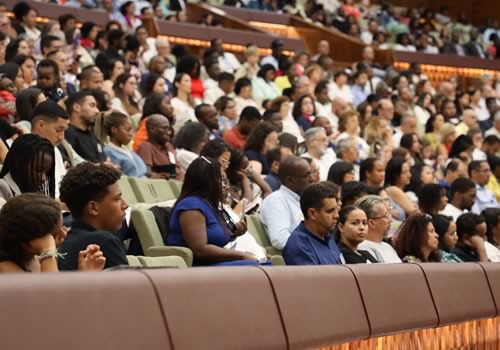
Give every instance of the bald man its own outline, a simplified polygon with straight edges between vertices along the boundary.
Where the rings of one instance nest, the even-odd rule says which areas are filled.
[[[328,41],[326,40],[320,40],[317,46],[317,53],[316,55],[312,57],[312,60],[316,62],[318,61],[319,57],[324,56],[329,56],[330,52],[330,46]]]
[[[282,184],[278,191],[274,192],[264,199],[261,208],[260,219],[273,247],[279,250],[283,249],[291,233],[304,218],[300,209],[300,196],[306,187],[312,183],[311,172],[311,168],[308,162],[304,159],[294,156],[290,156],[282,160],[280,164],[278,175]]]
[[[182,171],[176,163],[175,150],[170,142],[171,128],[169,120],[165,116],[158,114],[153,114],[147,118],[146,127],[148,135],[148,139],[140,145],[137,153],[143,160],[147,168],[147,172],[146,176],[154,178],[159,178],[168,179],[173,177],[182,178]],[[167,165],[176,165],[175,170],[175,177],[173,171],[166,171]]]

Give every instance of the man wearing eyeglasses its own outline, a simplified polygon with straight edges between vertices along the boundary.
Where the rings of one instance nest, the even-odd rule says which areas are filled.
[[[487,161],[472,161],[469,165],[469,176],[472,181],[476,184],[476,200],[472,208],[472,213],[480,214],[484,209],[488,208],[492,208],[498,207],[498,203],[494,194],[485,186],[488,184],[491,174],[491,170],[489,165]]]
[[[355,204],[357,206],[361,208],[366,213],[368,221],[368,233],[366,239],[357,248],[367,251],[381,263],[400,263],[401,260],[393,247],[389,244],[383,241],[384,237],[389,229],[391,222],[391,214],[386,205],[380,197],[375,195],[368,195],[359,199]]]

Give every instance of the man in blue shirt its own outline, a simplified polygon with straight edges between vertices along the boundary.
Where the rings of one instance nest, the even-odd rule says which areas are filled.
[[[330,232],[333,230],[337,222],[339,206],[337,202],[336,193],[328,184],[324,183],[311,185],[304,190],[300,199],[300,204],[301,210],[304,216],[304,220],[291,234],[282,253],[287,265],[321,265],[342,264],[340,252]]]

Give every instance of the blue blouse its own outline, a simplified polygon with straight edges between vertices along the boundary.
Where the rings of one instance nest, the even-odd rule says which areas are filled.
[[[121,149],[116,146],[110,144],[105,146],[104,150],[104,154],[111,159],[114,164],[119,165],[123,174],[127,176],[138,177],[145,177],[146,171],[147,173],[147,168],[144,162],[135,152],[123,149]]]
[[[205,218],[206,222],[206,228],[208,244],[217,246],[222,248],[223,247],[230,242],[231,238],[228,228],[226,230],[219,220],[216,211],[202,198],[198,196],[188,196],[177,203],[172,211],[167,239],[167,245],[188,247],[182,233],[179,216],[182,211],[197,210],[201,212]],[[257,265],[257,261],[245,260],[241,260],[210,264],[205,263],[197,260],[195,255],[193,265]]]

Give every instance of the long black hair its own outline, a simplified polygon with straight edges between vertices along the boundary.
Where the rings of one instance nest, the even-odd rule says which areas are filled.
[[[385,178],[384,187],[392,186],[396,186],[397,182],[397,181],[401,175],[402,171],[403,164],[406,163],[406,159],[399,157],[393,157],[388,163],[386,167],[386,174]]]
[[[498,246],[500,243],[495,241],[493,235],[493,231],[495,226],[497,226],[500,221],[500,208],[488,208],[483,210],[481,214],[485,219],[487,226],[487,237],[489,242],[496,246]]]
[[[54,146],[47,140],[37,135],[31,134],[26,134],[17,138],[13,144],[5,159],[3,167],[0,173],[0,178],[4,178],[9,172],[22,193],[33,192],[41,192],[51,197],[55,197],[55,161]],[[46,174],[46,182],[42,181],[41,175],[44,164],[44,159],[47,154],[51,159],[51,164],[50,168]]]
[[[176,203],[189,196],[198,196],[202,198],[210,204],[214,210],[218,211],[223,201],[222,176],[220,167],[217,159],[205,157],[202,156],[194,160],[190,165],[186,171],[182,188],[181,193]]]

